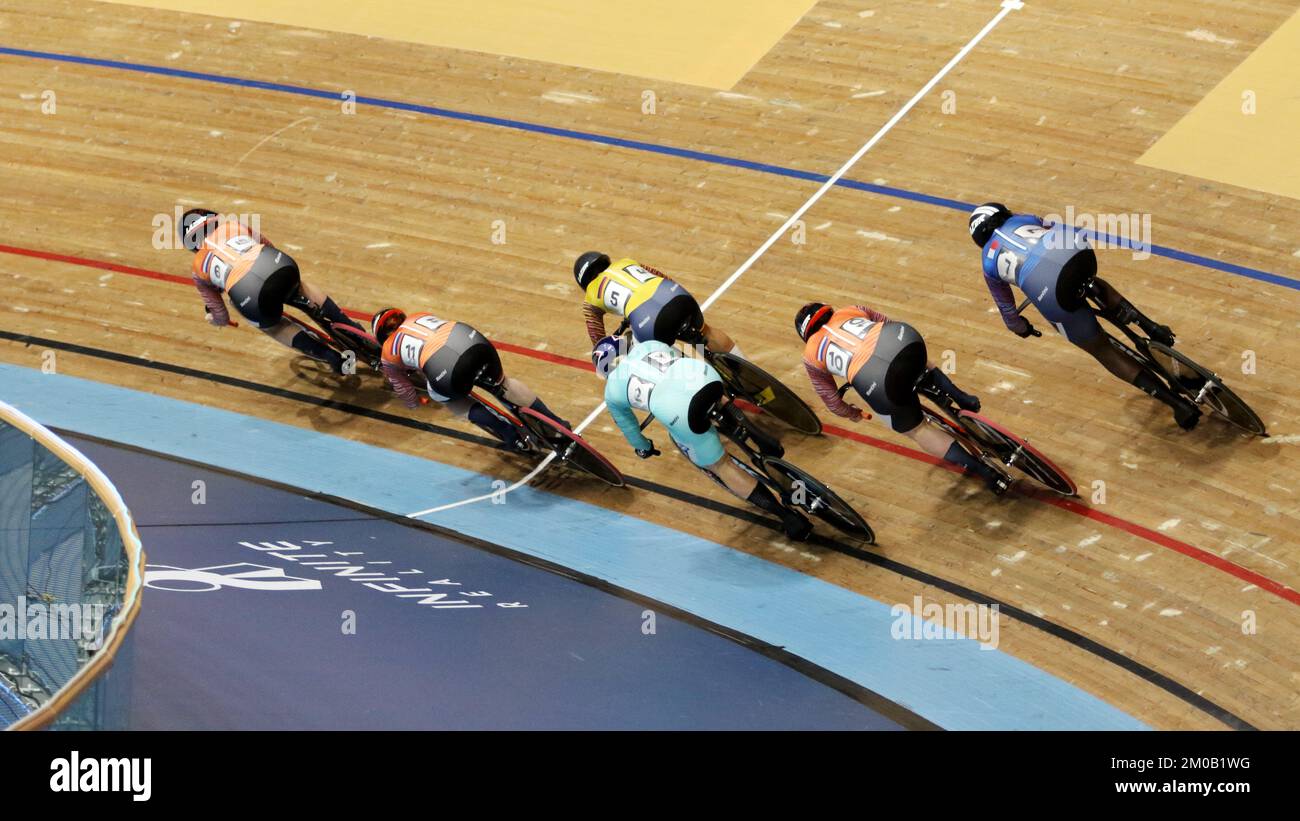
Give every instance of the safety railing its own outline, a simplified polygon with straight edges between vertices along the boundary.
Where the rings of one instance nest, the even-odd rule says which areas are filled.
[[[6,403],[0,401],[0,729],[112,729],[124,724],[130,663],[126,646],[130,629],[139,612],[145,555],[132,518],[116,488],[89,459],[49,430]]]

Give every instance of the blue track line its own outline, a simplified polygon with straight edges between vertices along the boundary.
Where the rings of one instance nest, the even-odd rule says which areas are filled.
[[[733,167],[818,183],[826,182],[828,175],[716,154],[509,119],[375,97],[356,96],[356,104],[418,113],[448,119],[494,126]],[[0,46],[0,54],[188,79],[338,101],[345,100],[343,93],[292,85],[137,63]],[[1222,261],[1164,246],[1152,245],[1149,250],[1155,255],[1300,291],[1300,279]],[[969,211],[975,204],[898,188],[842,178],[836,184],[842,187],[960,211]],[[1123,245],[1125,240],[1100,234],[1115,245]]]

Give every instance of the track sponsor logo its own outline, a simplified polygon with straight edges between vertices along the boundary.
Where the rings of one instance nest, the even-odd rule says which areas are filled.
[[[150,588],[175,592],[211,592],[226,588],[269,591],[293,591],[320,590],[322,586],[320,580],[288,576],[282,568],[248,563],[236,563],[225,565],[197,568],[185,568],[163,565],[147,565],[145,575],[145,585]]]
[[[308,540],[298,542],[285,540],[255,541],[238,541],[239,546],[255,551],[263,557],[272,557],[320,574],[360,585],[401,600],[408,601],[430,610],[449,610],[526,609],[529,605],[519,601],[501,601],[493,592],[470,588],[463,582],[449,578],[437,578],[419,568],[394,569],[393,562],[380,558],[370,559],[365,551],[337,549],[326,551],[335,542]]]

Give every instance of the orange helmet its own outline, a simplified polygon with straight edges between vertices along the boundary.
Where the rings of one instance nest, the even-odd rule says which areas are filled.
[[[383,345],[388,337],[406,321],[406,314],[399,309],[389,307],[377,311],[373,316],[371,322],[372,332],[379,344]]]

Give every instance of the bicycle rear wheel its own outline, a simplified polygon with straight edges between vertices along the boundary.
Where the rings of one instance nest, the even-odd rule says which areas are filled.
[[[1049,489],[1067,496],[1077,496],[1077,487],[1067,474],[1026,441],[992,421],[976,414],[962,410],[958,419],[969,434],[990,448],[1005,466],[1018,470]]]
[[[864,519],[846,502],[827,486],[797,467],[781,459],[764,459],[762,465],[770,477],[777,482],[795,505],[812,514],[843,533],[869,543],[875,543],[874,532]]]
[[[560,461],[573,466],[594,477],[612,486],[621,487],[625,485],[624,477],[617,468],[579,435],[530,408],[519,408],[519,418],[533,433],[552,448]]]
[[[1244,401],[1224,385],[1217,375],[1192,360],[1180,352],[1158,342],[1151,342],[1149,348],[1153,359],[1189,393],[1218,416],[1238,428],[1252,434],[1262,436],[1267,435],[1264,423]]]
[[[822,424],[811,408],[790,389],[770,374],[748,361],[727,353],[711,354],[710,361],[725,382],[735,394],[803,434],[816,435],[822,433]]]

